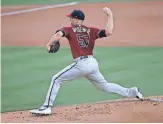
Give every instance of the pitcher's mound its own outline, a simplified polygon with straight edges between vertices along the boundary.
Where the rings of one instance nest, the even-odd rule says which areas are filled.
[[[53,114],[49,116],[36,116],[29,113],[29,111],[20,111],[14,112],[2,113],[2,122],[10,122],[10,123],[14,122],[19,123],[17,122],[26,123],[28,122],[33,123],[39,123],[60,122],[80,122],[82,123],[87,122],[91,123],[100,122],[108,122],[106,123],[113,122],[131,122],[129,123],[135,122],[139,123],[156,122],[163,122],[163,102],[140,101],[132,100],[134,101],[126,101],[122,100],[122,101],[109,102],[109,101],[99,103],[87,104],[68,106],[57,107],[53,109]]]

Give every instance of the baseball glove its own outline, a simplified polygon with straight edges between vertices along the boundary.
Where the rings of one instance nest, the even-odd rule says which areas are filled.
[[[50,50],[47,52],[51,53],[55,53],[59,50],[60,46],[60,45],[59,41],[55,41],[57,42],[53,42],[55,43],[50,46]]]

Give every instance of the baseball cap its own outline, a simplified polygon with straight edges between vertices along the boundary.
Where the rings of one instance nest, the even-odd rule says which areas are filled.
[[[80,10],[73,10],[72,13],[66,15],[66,16],[75,18],[80,20],[84,20],[85,18],[85,14]]]

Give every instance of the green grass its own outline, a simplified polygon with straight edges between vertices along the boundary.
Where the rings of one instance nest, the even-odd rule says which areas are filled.
[[[77,1],[75,0],[2,0],[1,3],[3,5],[23,5],[38,4],[56,4],[67,3]],[[115,1],[113,2],[117,1],[115,2],[124,1],[153,1],[151,0],[76,0],[79,2],[111,2]]]
[[[70,52],[67,48],[63,48],[56,54],[48,54],[44,48],[34,47],[3,47],[2,50],[2,112],[35,108],[40,106],[44,101],[47,91],[49,87],[52,76],[68,65],[72,63],[72,58]],[[103,73],[107,80],[111,80],[112,82],[116,82],[121,85],[129,87],[132,86],[139,86],[145,95],[163,95],[163,75],[163,47],[157,48],[139,47],[141,48],[131,47],[127,48],[123,47],[113,47],[107,48],[96,48],[94,52],[99,63],[100,69],[102,73]],[[112,99],[116,99],[121,97],[115,94],[107,93],[103,92],[96,89],[96,88],[84,78],[79,80],[75,80],[71,82],[68,82],[62,85],[58,96],[55,102],[55,106],[60,105],[66,105],[75,104],[105,100]]]

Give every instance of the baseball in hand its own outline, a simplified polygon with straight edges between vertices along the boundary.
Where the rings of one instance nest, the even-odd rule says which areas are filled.
[[[113,15],[110,8],[106,7],[104,7],[103,10],[107,15],[112,17]]]

